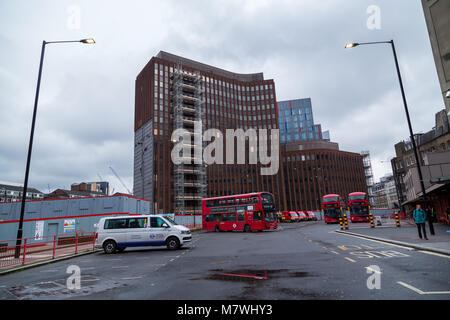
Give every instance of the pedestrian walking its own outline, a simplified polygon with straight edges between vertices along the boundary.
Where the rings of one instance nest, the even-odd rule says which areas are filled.
[[[435,235],[435,233],[433,223],[434,218],[433,215],[433,209],[429,207],[427,207],[425,211],[426,211],[426,214],[429,226],[430,232],[431,235]]]
[[[419,235],[419,238],[422,239],[422,230],[424,235],[425,240],[428,240],[426,233],[425,225],[426,217],[426,213],[421,209],[421,205],[417,203],[416,208],[413,212],[413,217],[417,226]]]

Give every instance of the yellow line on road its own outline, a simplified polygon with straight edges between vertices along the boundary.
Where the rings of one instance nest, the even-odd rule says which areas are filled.
[[[413,286],[400,281],[397,282],[397,283],[419,294],[424,295],[441,294],[450,294],[450,291],[433,291],[425,292]]]
[[[399,245],[394,244],[387,242],[380,241],[367,238],[353,235],[338,232],[334,232],[341,235],[344,235],[361,239],[365,240],[379,243],[396,247],[402,248],[411,251],[415,249]]]
[[[350,258],[346,257],[345,258],[345,259],[351,262],[356,262],[356,261]]]
[[[339,253],[337,251],[331,250],[331,252],[337,255],[339,255]]]
[[[446,255],[433,252],[422,250],[417,250],[420,252],[432,255],[436,255],[437,256],[446,258],[450,258],[450,256]]]

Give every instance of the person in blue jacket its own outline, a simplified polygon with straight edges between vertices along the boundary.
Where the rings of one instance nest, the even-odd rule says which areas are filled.
[[[419,238],[422,239],[422,232],[420,231],[423,231],[424,236],[425,240],[428,240],[426,233],[425,225],[426,217],[425,211],[421,209],[421,205],[417,203],[416,208],[413,212],[413,217],[417,226],[419,235]]]

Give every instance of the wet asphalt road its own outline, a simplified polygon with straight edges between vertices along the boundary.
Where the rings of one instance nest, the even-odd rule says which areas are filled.
[[[124,253],[109,255],[100,252],[0,276],[0,299],[223,299],[408,299],[450,299],[450,257],[413,250],[406,248],[335,233],[337,225],[326,225],[322,222],[282,224],[278,230],[252,233],[228,232],[219,233],[193,232],[193,242],[185,248],[175,251],[170,251],[164,248],[127,249]],[[71,275],[65,272],[70,265],[77,265],[81,272],[81,290],[68,290],[66,280]],[[380,284],[380,288],[368,289],[367,281],[370,276],[372,285]],[[373,278],[379,276],[379,283]]]

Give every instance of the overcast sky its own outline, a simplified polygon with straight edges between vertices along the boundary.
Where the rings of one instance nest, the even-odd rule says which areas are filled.
[[[341,150],[356,152],[370,149],[376,181],[391,170],[389,160],[395,155],[394,144],[409,136],[391,49],[386,45],[363,46],[352,49],[343,49],[348,41],[366,41],[395,40],[413,125],[415,132],[426,132],[434,126],[434,114],[444,108],[420,0],[320,0],[192,1],[143,1],[33,1],[1,0],[0,7],[0,181],[23,183],[30,127],[42,40],[68,40],[92,37],[98,42],[94,45],[72,44],[48,45],[46,49],[29,184],[45,192],[58,188],[69,188],[72,182],[99,180],[98,174],[117,191],[126,191],[110,171],[109,166],[113,167],[131,190],[133,183],[134,86],[136,76],[152,56],[163,50],[224,69],[240,73],[263,72],[266,79],[275,79],[277,100],[311,97],[315,122],[330,130],[332,141],[338,142]],[[367,10],[372,4],[380,8],[380,29],[369,29],[366,22],[371,16]]]

